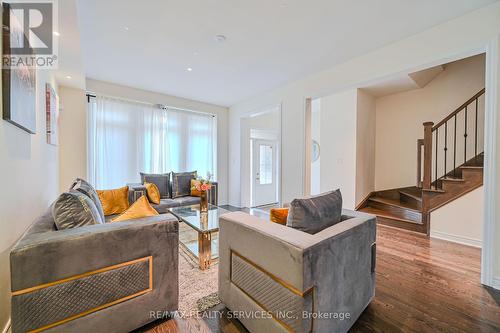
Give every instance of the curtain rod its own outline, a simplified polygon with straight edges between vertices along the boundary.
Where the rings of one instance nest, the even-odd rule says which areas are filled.
[[[213,117],[216,117],[216,115],[212,113],[199,111],[195,110],[186,109],[170,106],[163,104],[156,104],[148,102],[140,101],[129,99],[118,97],[99,94],[99,96],[101,96],[120,100],[128,102],[143,104],[155,106],[163,110],[172,109],[180,111],[185,112],[195,113],[203,115],[209,115]],[[88,104],[89,102],[90,104],[90,98],[96,98],[98,94],[94,93],[88,92],[86,94]]]

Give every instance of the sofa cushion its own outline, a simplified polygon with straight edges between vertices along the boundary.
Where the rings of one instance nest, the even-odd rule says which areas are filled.
[[[154,216],[159,214],[150,204],[146,196],[141,196],[138,200],[133,203],[127,210],[112,220],[111,222],[117,222],[135,219],[139,218],[146,217]]]
[[[313,197],[301,199],[295,199],[291,201],[286,225],[311,234],[314,234],[341,221],[342,213],[342,198],[340,190],[328,192]]]
[[[151,204],[151,205],[158,213],[162,214],[167,213],[169,208],[191,205],[200,203],[200,198],[198,197],[186,196],[188,197],[183,197],[172,199],[162,199],[160,200],[160,204]]]
[[[160,174],[152,174],[142,173],[141,171],[140,175],[142,184],[146,183],[146,182],[155,184],[158,188],[160,192],[160,196],[162,199],[171,198],[170,183],[170,173]]]
[[[197,171],[189,172],[178,173],[172,172],[172,198],[176,198],[186,196],[191,196],[191,180],[197,178]]]
[[[191,196],[187,196],[185,197],[181,197],[173,199],[177,204],[178,202],[178,206],[186,206],[200,203],[200,197]]]
[[[98,195],[103,207],[104,215],[120,214],[129,208],[129,200],[128,196],[129,190],[128,185],[120,188],[107,190],[97,190]]]
[[[97,192],[91,184],[84,180],[80,178],[77,178],[73,183],[71,187],[70,186],[70,190],[76,190],[90,197],[96,206],[96,207],[98,211],[101,216],[101,218],[104,222],[105,217],[103,208]]]
[[[174,200],[172,199],[161,199],[159,204],[154,204],[150,205],[159,213],[162,214],[167,213],[169,208],[178,207],[180,204]]]
[[[52,213],[57,230],[69,229],[86,225],[101,224],[104,222],[99,213],[96,206],[89,196],[78,191],[72,190],[70,192],[62,193],[55,202],[52,207]]]

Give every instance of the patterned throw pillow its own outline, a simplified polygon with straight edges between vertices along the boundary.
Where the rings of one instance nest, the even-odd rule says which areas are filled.
[[[171,194],[170,173],[160,174],[150,174],[142,173],[141,171],[140,175],[142,184],[145,184],[146,182],[155,184],[158,188],[160,192],[161,199],[170,198],[172,197]]]
[[[109,215],[120,214],[129,208],[128,194],[129,186],[125,186],[117,189],[105,190],[97,190],[98,195],[103,207],[104,213],[107,217]]]
[[[142,196],[132,204],[127,210],[117,217],[110,222],[117,222],[146,217],[160,215],[149,203],[145,196]]]
[[[84,180],[80,178],[77,178],[73,183],[71,187],[70,186],[70,190],[75,190],[85,194],[90,197],[96,206],[99,213],[103,221],[105,220],[105,216],[104,213],[103,208],[96,190],[95,190],[91,184]]]
[[[69,229],[87,225],[102,224],[104,222],[99,213],[96,206],[89,196],[78,191],[72,190],[66,193],[62,193],[54,203],[52,207],[52,213],[56,227],[59,230]]]
[[[341,221],[342,211],[342,196],[340,190],[336,190],[318,195],[313,197],[301,199],[294,199],[290,204],[288,216],[286,225],[311,234],[314,234]]]
[[[172,198],[187,196],[191,196],[191,180],[197,178],[197,171],[192,171],[194,172],[190,172],[178,173],[172,172]]]

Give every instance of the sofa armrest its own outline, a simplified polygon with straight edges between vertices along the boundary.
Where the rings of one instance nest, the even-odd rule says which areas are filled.
[[[137,259],[149,256],[153,256],[153,266],[163,267],[160,271],[154,274],[162,274],[161,270],[168,268],[167,262],[177,263],[178,243],[178,222],[171,214],[165,214],[156,216],[120,222],[86,226],[78,228],[26,235],[12,250],[10,254],[11,274],[11,288],[13,292],[59,280]]]
[[[344,210],[343,213],[344,217],[342,222],[314,234],[315,244],[306,249],[304,254],[307,259],[305,265],[305,280],[314,285],[316,290],[315,309],[320,312],[328,312],[349,314],[349,319],[316,320],[315,327],[320,331],[328,330],[329,327],[335,327],[334,332],[346,332],[374,297],[375,291],[376,225],[376,217],[368,214]]]

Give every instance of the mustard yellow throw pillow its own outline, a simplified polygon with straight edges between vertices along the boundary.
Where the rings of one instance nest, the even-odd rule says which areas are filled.
[[[125,186],[117,189],[105,190],[97,190],[97,192],[103,208],[104,214],[105,215],[121,214],[122,213],[129,208],[128,193],[128,186]]]
[[[116,222],[152,216],[159,215],[159,213],[151,206],[146,197],[143,195],[137,200],[123,213],[117,217],[110,222]]]
[[[191,179],[191,196],[200,197],[201,195],[201,191],[199,191],[195,188],[193,187],[199,185],[201,183],[200,181],[195,179]]]
[[[271,221],[282,225],[286,225],[287,221],[288,211],[290,209],[286,208],[272,208],[270,211],[270,219]]]
[[[160,204],[160,192],[156,184],[152,183],[144,182],[144,186],[146,187],[147,195],[148,198],[150,202],[156,204]]]

